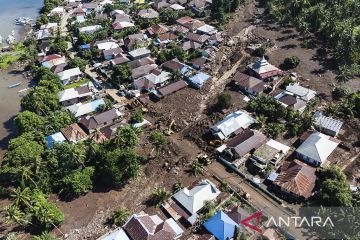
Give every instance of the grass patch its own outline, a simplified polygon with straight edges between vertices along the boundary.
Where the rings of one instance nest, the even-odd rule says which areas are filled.
[[[89,80],[85,78],[81,79],[80,81],[69,84],[64,86],[64,89],[67,89],[80,87],[80,86],[89,82]]]
[[[0,68],[3,69],[8,68],[10,64],[11,64],[20,60],[21,56],[21,54],[15,54],[17,55],[9,54],[3,54],[5,55],[0,55]]]

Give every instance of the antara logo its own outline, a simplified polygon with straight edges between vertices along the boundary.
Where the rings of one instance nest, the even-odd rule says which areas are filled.
[[[266,227],[274,226],[279,227],[291,227],[291,226],[296,228],[307,227],[316,227],[314,226],[322,227],[329,226],[333,228],[334,226],[333,222],[330,217],[326,217],[325,219],[319,216],[304,217],[296,216],[287,217],[283,218],[284,217],[279,217],[276,219],[275,217],[271,216],[267,222],[263,225]],[[242,220],[240,223],[247,227],[256,231],[262,234],[262,230],[258,227],[260,224],[261,220],[262,212],[258,212]],[[254,219],[256,219],[255,223],[251,223],[249,222]]]

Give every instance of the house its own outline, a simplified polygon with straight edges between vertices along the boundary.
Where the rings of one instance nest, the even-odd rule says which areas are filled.
[[[296,154],[298,158],[311,165],[317,166],[321,166],[327,159],[336,148],[340,142],[336,139],[326,135],[319,132],[312,132],[305,140],[296,150]]]
[[[149,74],[144,77],[145,78],[154,83],[155,86],[158,87],[165,85],[171,78],[171,74],[170,73],[166,71],[162,71],[158,69],[153,69]]]
[[[145,47],[143,48],[139,48],[129,52],[128,55],[129,53],[130,58],[134,60],[142,58],[149,57],[151,53],[151,51]]]
[[[84,34],[88,33],[92,33],[103,28],[102,27],[101,25],[94,25],[90,26],[81,27],[77,30],[79,30],[79,33],[84,33]]]
[[[254,63],[247,66],[249,70],[250,74],[262,80],[276,77],[282,74],[282,71],[276,67],[272,65],[263,57],[262,59]]]
[[[243,208],[239,205],[240,206],[235,206],[231,208],[229,212],[227,212],[227,214],[234,222],[239,223],[250,216],[250,214]],[[240,224],[239,227],[240,231],[243,228]]]
[[[263,172],[266,168],[270,164],[276,167],[281,160],[285,157],[290,149],[291,148],[283,144],[272,139],[265,144],[264,144],[254,151],[254,152],[248,161],[250,166],[256,173],[259,172]]]
[[[153,8],[157,9],[155,10],[159,10],[159,9],[168,7],[170,4],[166,2],[168,1],[164,0],[157,0],[152,4]]]
[[[67,66],[67,64],[65,63],[61,64],[60,64],[52,67],[51,70],[53,73],[57,74],[64,71]]]
[[[59,101],[63,106],[67,106],[75,104],[79,102],[84,101],[91,99],[95,92],[94,85],[90,82],[88,82],[88,83],[82,86],[75,88],[66,89],[61,91],[57,94],[59,99]]]
[[[198,49],[202,47],[202,44],[194,41],[185,41],[184,43],[183,41],[182,48],[185,51],[191,50],[190,49],[194,50]]]
[[[183,231],[179,225],[171,218],[165,220],[165,221],[161,219],[158,215],[153,215],[151,216],[143,212],[132,215],[132,217],[124,224],[123,228],[129,237],[133,240],[154,240],[161,239],[168,240],[177,239],[181,237]]]
[[[212,201],[216,199],[220,193],[220,192],[210,180],[206,179],[195,183],[188,187],[184,188],[173,195],[171,201],[163,205],[163,208],[167,211],[172,212],[175,217],[175,219],[184,218],[191,224],[193,225],[198,217],[197,212],[201,210],[204,206],[207,201]]]
[[[155,60],[149,57],[144,57],[146,58],[143,58],[131,61],[128,63],[126,64],[132,69],[137,68],[143,66],[153,64],[155,64]]]
[[[65,8],[60,6],[58,7],[54,7],[56,8],[52,9],[48,15],[49,16],[60,16],[60,17],[64,15],[66,12]]]
[[[110,49],[106,50],[102,50],[104,51],[102,52],[105,60],[110,60],[115,58],[121,54],[122,53],[122,49],[118,47],[119,48]]]
[[[154,41],[155,45],[167,44],[174,41],[179,37],[173,33],[169,32],[166,33],[160,34],[156,40]]]
[[[264,82],[261,80],[256,78],[237,71],[234,76],[233,79],[235,83],[235,84],[240,90],[245,92],[254,96],[258,96],[259,95],[264,91],[265,87],[265,82]]]
[[[126,21],[114,21],[116,22],[112,23],[112,26],[114,30],[121,30],[127,28],[136,26],[134,24],[134,23]]]
[[[156,35],[154,34],[158,35],[166,33],[169,31],[168,27],[164,26],[166,25],[159,24],[155,24],[157,25],[154,25],[146,29],[147,33],[151,36]]]
[[[185,34],[190,31],[189,30],[189,29],[183,26],[179,25],[176,25],[171,28],[174,33],[181,34]]]
[[[146,19],[152,19],[157,18],[159,17],[159,13],[153,9],[151,8],[146,8],[148,9],[143,9],[139,11],[137,15],[141,18]]]
[[[310,89],[300,86],[300,84],[298,83],[293,83],[295,84],[291,84],[286,87],[286,92],[287,92],[301,99],[306,102],[310,101],[312,99],[316,96],[317,93],[314,91]]]
[[[188,28],[190,32],[196,32],[198,28],[199,28],[205,25],[205,22],[195,19],[192,20],[194,21],[190,21],[183,24],[184,27]]]
[[[122,54],[117,54],[119,55],[113,57],[115,58],[111,60],[111,63],[113,66],[123,64],[130,62],[130,61],[126,56]]]
[[[119,48],[119,44],[114,40],[111,39],[109,40],[98,41],[94,43],[94,47],[95,45],[100,51],[112,49]]]
[[[110,12],[110,16],[114,17],[115,16],[118,14],[126,15],[124,14],[126,14],[123,10],[117,9],[114,10]]]
[[[139,45],[143,43],[148,39],[147,35],[142,33],[137,33],[139,34],[132,34],[128,36],[124,39],[124,45],[128,51],[131,51],[135,49],[135,46]]]
[[[135,90],[144,91],[142,90],[151,91],[155,89],[155,83],[150,80],[144,77],[134,80],[133,84],[135,89]]]
[[[53,30],[47,29],[40,29],[40,30],[36,32],[36,40],[39,41],[45,41],[50,39],[53,38]]]
[[[80,16],[84,16],[86,15],[86,11],[82,8],[80,7],[75,8],[72,12],[72,15],[76,17]]]
[[[198,28],[197,27],[197,32],[200,34],[205,34],[210,35],[210,36],[215,34],[217,33],[217,29],[214,27],[210,25],[206,24],[202,26]]]
[[[130,239],[125,232],[123,228],[119,227],[115,229],[114,230],[107,233],[103,235],[99,238],[96,240],[130,240]]]
[[[291,93],[284,91],[275,96],[275,99],[285,107],[291,109],[295,111],[299,111],[301,114],[306,108],[307,102]]]
[[[169,6],[169,8],[170,8],[177,11],[182,10],[186,10],[184,9],[186,8],[181,5],[176,3]]]
[[[150,64],[142,66],[141,66],[137,68],[132,69],[131,72],[132,79],[137,79],[144,76],[149,74],[152,71],[158,67],[156,64]]]
[[[42,30],[46,29],[52,31],[56,30],[58,27],[58,23],[46,23],[48,24],[44,24],[40,26],[40,30]]]
[[[105,103],[103,99],[98,99],[88,103],[80,103],[74,104],[70,106],[66,107],[76,118],[81,117],[90,113],[97,111],[100,105],[105,105]]]
[[[316,173],[316,168],[310,166],[296,159],[291,161],[285,161],[280,168],[280,172],[279,173],[273,182],[272,185],[275,191],[279,192],[283,197],[288,198],[295,200],[306,200],[310,197],[315,186],[316,178],[315,171]]]
[[[224,41],[224,39],[222,35],[223,34],[218,32],[214,34],[208,39],[209,45],[213,46],[217,46],[218,45]]]
[[[202,52],[202,56],[209,58],[212,58],[216,56],[216,53],[219,49],[215,46],[205,46]]]
[[[332,118],[324,115],[320,112],[316,112],[314,115],[314,125],[317,130],[326,134],[330,136],[335,137],[337,136],[343,124],[343,122],[337,119]]]
[[[225,159],[231,161],[236,160],[234,159],[239,159],[252,152],[253,152],[265,143],[267,139],[265,135],[264,136],[261,132],[254,130],[246,129],[236,136],[228,141],[225,145],[225,149],[221,152],[221,156]]]
[[[62,133],[60,132],[56,132],[58,133],[55,133],[46,137],[45,139],[47,148],[49,149],[53,147],[55,143],[56,144],[59,144],[66,141],[66,139]]]
[[[166,86],[159,89],[155,92],[152,92],[153,96],[154,94],[156,98],[162,98],[171,94],[184,88],[188,86],[188,84],[183,80],[179,80],[179,81],[172,83]]]
[[[177,72],[177,71],[184,75],[189,72],[192,68],[183,63],[182,63],[176,58],[171,60],[170,60],[162,64],[162,68],[171,72]]]
[[[215,236],[217,240],[226,240],[231,239],[234,237],[235,229],[239,227],[239,223],[237,223],[230,218],[227,214],[222,211],[218,211],[215,215],[208,219],[203,225],[209,232]]]
[[[104,112],[97,114],[93,116],[86,116],[79,119],[79,124],[89,133],[93,132],[94,131],[113,124],[123,115],[122,113],[115,109],[111,109]]]
[[[244,129],[247,129],[251,124],[255,123],[255,119],[251,117],[248,113],[241,111],[237,111],[228,115],[221,121],[217,123],[212,127],[211,126],[211,131],[214,136],[222,140],[227,139],[234,135],[238,132]]]
[[[204,57],[200,57],[195,59],[190,63],[192,63],[192,67],[193,67],[198,70],[203,70],[206,62],[208,61],[208,59]]]
[[[82,73],[79,68],[79,67],[76,68],[68,69],[61,72],[57,74],[64,85],[66,85],[70,83],[71,82],[78,81],[82,75]]]
[[[199,72],[193,76],[189,77],[188,80],[192,86],[198,89],[202,88],[202,87],[205,83],[210,77],[210,76],[202,72]]]
[[[64,64],[66,61],[66,57],[58,54],[50,54],[52,55],[45,56],[41,61],[41,65],[44,67],[50,68],[50,69],[54,66],[61,65],[59,64]]]
[[[188,32],[187,34],[186,32],[185,39],[203,44],[209,39],[209,36],[207,35],[203,35],[197,34],[190,32]]]
[[[73,143],[74,144],[80,141],[86,140],[88,137],[88,136],[81,128],[77,123],[74,123],[64,128],[61,128],[61,132],[69,143]]]

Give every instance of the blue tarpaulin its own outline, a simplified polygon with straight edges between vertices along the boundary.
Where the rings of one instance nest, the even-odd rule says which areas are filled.
[[[219,240],[233,239],[235,228],[236,227],[240,226],[235,222],[226,214],[222,211],[219,211],[212,217],[204,223],[204,227]]]

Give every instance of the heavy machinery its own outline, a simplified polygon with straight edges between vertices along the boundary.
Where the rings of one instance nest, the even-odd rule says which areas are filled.
[[[218,147],[222,145],[222,141],[215,139],[216,140],[211,140],[209,143],[211,146]]]
[[[172,129],[173,126],[175,122],[175,120],[172,120],[168,128],[169,129],[164,130],[164,134],[167,136],[169,136],[173,134],[174,132]]]

